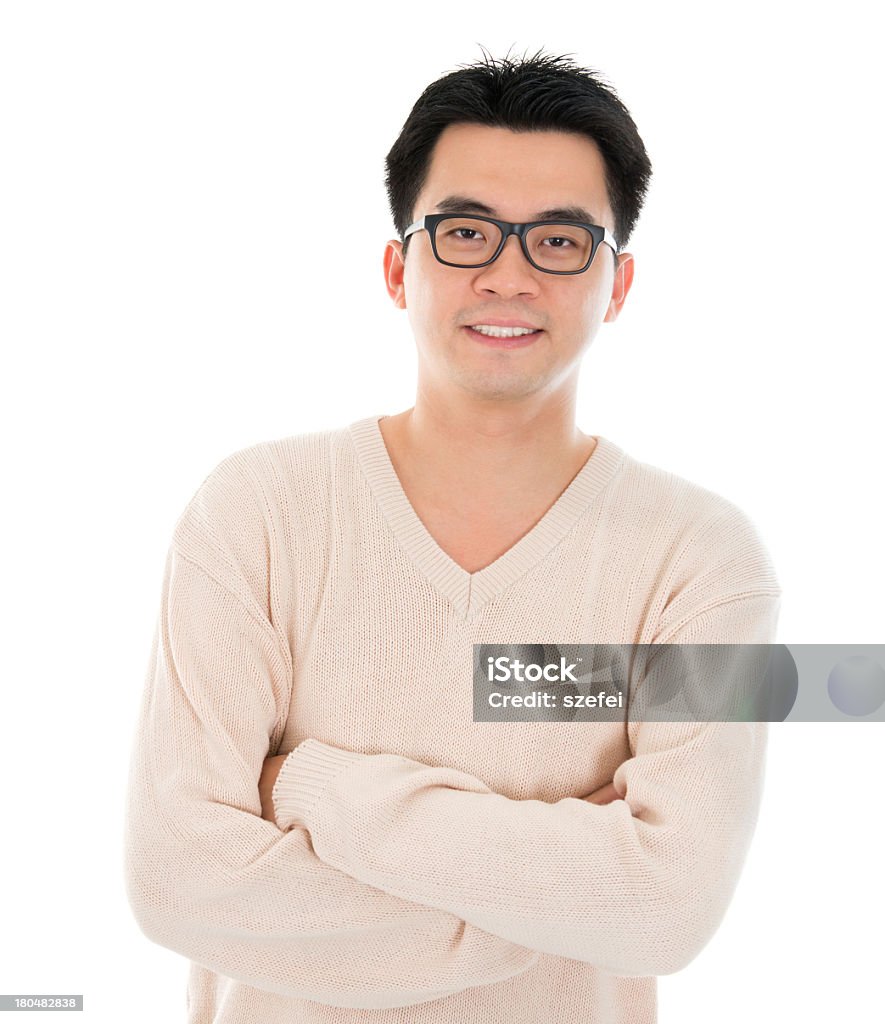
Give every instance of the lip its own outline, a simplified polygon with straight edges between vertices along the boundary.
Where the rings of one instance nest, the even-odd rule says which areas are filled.
[[[532,325],[520,322],[501,322],[497,320],[490,319],[478,322],[491,326],[514,327],[523,327],[533,329],[536,333],[522,336],[510,337],[495,337],[484,335],[468,326],[462,328],[470,338],[489,347],[501,349],[513,349],[526,348],[537,342],[543,333],[543,330]]]
[[[484,318],[476,320],[477,324],[502,327],[516,327],[537,330],[541,330],[537,325],[516,319],[502,318],[496,318]]]

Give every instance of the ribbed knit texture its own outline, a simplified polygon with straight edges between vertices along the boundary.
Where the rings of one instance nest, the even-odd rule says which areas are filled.
[[[774,641],[780,590],[768,555],[750,520],[728,500],[631,457],[602,437],[584,467],[540,522],[490,567],[469,575],[435,544],[402,492],[374,416],[343,430],[291,437],[246,448],[221,462],[201,485],[176,524],[166,563],[159,616],[130,768],[124,856],[128,899],[145,935],[191,959],[187,1021],[196,1024],[644,1024],[656,1021],[656,976],[681,969],[710,940],[732,896],[758,815],[767,727],[751,723],[473,723],[474,643],[766,643]],[[278,826],[262,819],[257,784],[265,757],[289,753],[273,790]],[[612,780],[624,798],[602,807],[580,799]]]

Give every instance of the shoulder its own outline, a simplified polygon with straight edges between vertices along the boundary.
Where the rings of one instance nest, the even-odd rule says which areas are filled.
[[[291,435],[246,446],[229,454],[212,467],[190,498],[175,525],[172,543],[181,553],[205,566],[211,561],[239,565],[266,561],[272,552],[277,555],[292,534],[293,521],[301,518],[317,505],[322,506],[322,494],[329,491],[336,466],[350,449],[348,428]]]
[[[213,495],[231,497],[244,490],[251,490],[259,494],[274,490],[284,483],[326,473],[336,451],[348,446],[349,428],[292,435],[262,442],[238,449],[217,463],[203,480],[195,495],[206,497]]]
[[[656,574],[672,611],[687,611],[747,597],[761,596],[778,597],[780,588],[770,552],[759,527],[750,514],[729,498],[673,473],[625,454],[619,468],[613,498],[629,529],[644,539],[640,546],[649,560],[656,562]]]
[[[665,469],[637,459],[622,451],[616,483],[619,501],[625,503],[634,515],[644,515],[650,518],[660,518],[663,513],[674,523],[684,527],[722,517],[743,515],[740,508],[726,497]]]

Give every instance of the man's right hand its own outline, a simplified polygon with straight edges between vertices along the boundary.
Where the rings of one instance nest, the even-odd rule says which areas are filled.
[[[619,799],[623,799],[616,789],[613,783],[609,783],[585,797],[583,799],[589,802],[600,805],[604,805]]]

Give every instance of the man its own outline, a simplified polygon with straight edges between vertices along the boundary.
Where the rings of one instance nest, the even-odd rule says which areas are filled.
[[[260,444],[226,458],[205,480],[178,521],[166,565],[162,606],[131,769],[126,859],[129,900],[147,937],[190,957],[190,1022],[648,1022],[656,1020],[656,975],[679,970],[709,941],[727,907],[755,824],[762,779],[766,727],[756,723],[475,722],[472,717],[473,645],[505,643],[765,643],[773,641],[780,591],[768,556],[751,522],[727,500],[632,458],[604,437],[584,435],[574,424],[578,365],[602,322],[615,320],[630,291],[634,259],[624,250],[647,187],[651,167],[630,115],[606,85],[566,60],[541,56],[521,61],[486,61],[435,81],[421,96],[388,158],[388,186],[399,239],[388,244],[383,265],[390,297],[410,318],[420,358],[415,407],[333,431]]]

